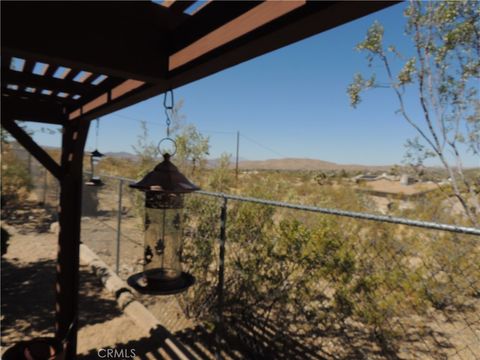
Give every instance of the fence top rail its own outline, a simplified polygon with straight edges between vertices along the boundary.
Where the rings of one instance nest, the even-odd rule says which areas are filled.
[[[469,227],[424,221],[410,219],[391,216],[349,211],[330,208],[323,208],[319,207],[268,200],[222,193],[204,191],[202,190],[194,192],[201,195],[226,199],[237,201],[253,203],[265,205],[292,209],[352,218],[373,221],[383,222],[421,228],[457,233],[480,236],[480,228]],[[134,183],[135,180],[123,177],[102,174],[104,177],[123,181],[127,183]]]

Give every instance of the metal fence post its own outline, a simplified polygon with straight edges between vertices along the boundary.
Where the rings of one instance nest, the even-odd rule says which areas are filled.
[[[217,306],[216,323],[216,335],[215,333],[217,347],[216,352],[216,359],[222,359],[220,352],[221,339],[224,327],[223,320],[224,291],[224,280],[225,258],[226,225],[227,217],[227,203],[228,201],[226,197],[223,197],[223,203],[221,208],[220,221],[219,254],[218,282],[217,287],[217,293],[218,301]]]
[[[117,275],[119,274],[120,256],[120,250],[121,228],[122,207],[122,203],[123,179],[119,179],[119,186],[117,215],[117,226],[116,247],[116,270],[115,270]]]

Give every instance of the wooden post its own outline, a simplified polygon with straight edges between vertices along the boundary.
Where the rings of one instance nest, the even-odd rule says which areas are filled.
[[[89,121],[79,121],[67,123],[63,128],[61,165],[62,171],[60,196],[59,219],[60,228],[58,242],[56,296],[56,338],[61,341],[66,340],[66,359],[76,359],[76,353],[77,334],[78,324],[79,266],[82,186],[83,180],[82,173],[84,148],[89,126]]]
[[[58,248],[56,272],[57,276],[55,289],[56,293],[56,339],[66,342],[66,352],[65,359],[72,360],[76,359],[76,347],[78,323],[79,269],[80,230],[81,220],[81,204],[83,180],[82,174],[84,149],[90,121],[84,120],[78,120],[66,122],[63,127],[62,146],[62,154],[60,166],[22,129],[10,118],[2,117],[2,126],[21,144],[47,169],[59,180],[60,188],[59,222],[60,226],[58,241]]]

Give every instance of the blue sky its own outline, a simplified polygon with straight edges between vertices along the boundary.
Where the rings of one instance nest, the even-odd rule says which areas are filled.
[[[350,107],[346,90],[355,72],[370,73],[364,55],[355,51],[354,47],[363,39],[369,26],[377,19],[384,25],[386,43],[395,45],[406,52],[412,51],[403,32],[405,20],[402,14],[405,4],[400,4],[231,68],[175,90],[175,98],[184,100],[183,112],[187,122],[192,123],[204,134],[210,137],[211,150],[210,157],[216,158],[223,152],[235,154],[236,131],[240,131],[240,158],[255,160],[288,157],[314,158],[344,164],[357,164],[376,165],[401,163],[405,150],[404,145],[407,139],[416,134],[401,117],[395,114],[397,104],[392,92],[383,89],[375,90],[363,97],[363,102],[355,109]],[[140,132],[139,120],[147,120],[151,139],[156,141],[165,136],[165,118],[162,106],[163,95],[101,118],[100,124],[99,149],[103,152],[131,151]],[[38,133],[34,136],[41,145],[60,146],[60,136]],[[95,146],[95,125],[93,122],[86,150],[92,150]],[[478,160],[466,154],[465,166],[478,166]],[[414,107],[412,114],[416,116],[421,113]],[[380,75],[382,68],[374,68]]]

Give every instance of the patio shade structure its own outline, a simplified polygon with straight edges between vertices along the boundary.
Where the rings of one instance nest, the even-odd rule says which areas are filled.
[[[67,359],[75,359],[76,343],[82,175],[82,163],[86,138],[91,120],[192,82],[235,65],[392,5],[396,3],[391,1],[216,1],[112,2],[1,2],[1,89],[1,125],[59,180],[61,188],[59,211],[60,229],[58,243],[56,298],[56,335],[59,340],[68,336]],[[62,125],[62,160],[58,164],[17,124],[17,120]]]

